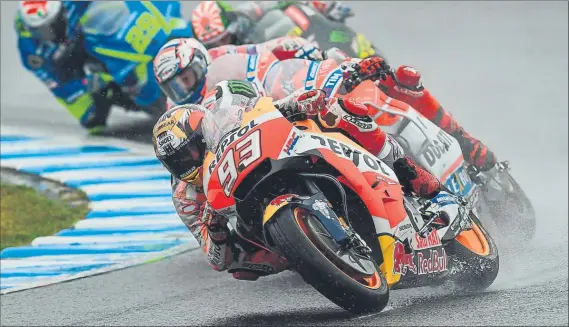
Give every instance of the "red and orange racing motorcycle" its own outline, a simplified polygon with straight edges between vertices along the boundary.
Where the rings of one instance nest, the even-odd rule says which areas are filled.
[[[443,192],[430,201],[404,194],[394,172],[384,163],[347,137],[339,133],[323,131],[311,120],[292,123],[273,106],[271,97],[263,97],[251,108],[220,107],[207,112],[203,122],[203,134],[209,150],[204,163],[204,191],[213,209],[229,218],[230,230],[245,244],[275,252],[284,257],[305,281],[334,303],[353,313],[381,311],[388,303],[390,289],[435,285],[451,280],[458,286],[470,290],[480,290],[489,286],[497,276],[499,264],[496,245],[479,220],[456,196]],[[433,223],[441,219],[447,222],[444,226]]]
[[[461,147],[457,140],[422,115],[417,110],[405,103],[389,97],[371,81],[364,81],[349,93],[344,88],[341,66],[333,60],[325,60],[321,62],[313,62],[297,59],[281,61],[265,75],[260,74],[259,80],[263,81],[263,86],[272,97],[279,99],[284,97],[298,89],[321,89],[332,97],[352,97],[369,108],[368,118],[374,121],[387,133],[394,137],[400,144],[406,153],[417,163],[436,177],[446,186],[449,192],[465,198],[492,233],[499,233],[502,238],[516,238],[520,236],[531,239],[536,231],[536,213],[530,199],[511,173],[510,165],[507,161],[499,162],[496,167],[486,172],[478,171],[464,160]]]

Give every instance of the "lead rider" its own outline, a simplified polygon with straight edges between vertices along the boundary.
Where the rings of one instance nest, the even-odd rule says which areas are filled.
[[[156,156],[172,175],[173,202],[179,216],[200,244],[211,266],[218,271],[228,270],[237,279],[255,280],[261,276],[280,272],[289,266],[276,254],[263,249],[247,250],[239,246],[235,239],[231,238],[225,217],[213,211],[207,203],[206,196],[203,192],[202,167],[207,151],[215,151],[215,149],[206,149],[203,120],[206,108],[199,105],[180,105],[165,112],[155,125],[153,131],[153,143]],[[349,99],[345,100],[327,100],[324,92],[320,90],[298,91],[283,99],[273,102],[276,108],[289,120],[312,118],[325,116],[329,112],[333,112],[341,116],[352,115],[352,119],[341,121],[337,126],[344,134],[359,142],[394,170],[406,193],[412,192],[429,200],[441,191],[441,185],[435,177],[412,162],[404,153],[395,140],[388,136],[373,122],[367,122],[371,128],[360,129],[357,122],[365,119],[366,107]],[[216,97],[215,103],[207,107],[213,110],[219,106],[234,107],[238,110],[254,106],[260,95],[254,85],[246,81],[234,81],[242,86],[240,92],[234,92],[228,85],[228,80],[217,84],[211,93]]]

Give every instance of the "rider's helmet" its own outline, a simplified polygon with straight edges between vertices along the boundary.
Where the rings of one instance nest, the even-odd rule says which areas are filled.
[[[203,98],[207,89],[206,84],[206,75],[208,66],[212,61],[205,47],[198,41],[192,38],[181,38],[171,40],[162,47],[154,59],[153,65],[155,77],[162,90],[171,100],[177,104],[184,104],[199,103]]]
[[[226,1],[203,1],[192,11],[191,23],[195,37],[208,48],[237,43],[235,33],[238,28],[239,23],[235,20],[232,7]]]
[[[68,24],[66,10],[61,1],[20,1],[18,7],[19,15],[23,24],[31,33],[35,37],[47,41],[51,41],[57,43],[63,43],[68,37]]]
[[[177,106],[165,112],[158,120],[153,129],[153,144],[155,153],[157,157],[167,170],[176,178],[183,181],[194,184],[200,180],[200,167],[202,166],[206,151],[206,144],[202,134],[202,121],[205,114],[204,107],[197,105],[184,105]]]

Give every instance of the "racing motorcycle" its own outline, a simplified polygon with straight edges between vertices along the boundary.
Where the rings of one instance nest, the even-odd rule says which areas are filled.
[[[272,98],[263,97],[247,108],[221,107],[205,112],[202,129],[208,150],[204,164],[204,191],[212,208],[229,219],[228,226],[241,247],[261,248],[277,253],[289,262],[305,281],[334,303],[348,311],[357,314],[382,310],[387,305],[390,289],[436,285],[450,280],[458,287],[469,290],[481,290],[492,284],[499,270],[498,250],[493,240],[473,211],[468,209],[462,198],[443,192],[429,202],[404,193],[395,174],[387,165],[342,134],[322,131],[313,120],[290,122],[272,105]],[[442,218],[444,225],[436,223]]]
[[[304,4],[298,3],[288,5],[285,9],[273,9],[268,12],[256,23],[252,27],[248,29],[245,38],[248,43],[261,43],[279,37],[287,35],[302,37],[310,41],[317,43],[322,50],[326,50],[335,47],[341,50],[351,57],[365,58],[374,54],[379,55],[386,59],[369,40],[362,34],[356,32],[344,23],[332,21],[319,12]]]
[[[490,221],[484,222],[503,235],[505,230],[515,230],[516,237],[522,236],[530,240],[535,232],[535,212],[529,199],[510,173],[509,163],[506,161],[498,163],[495,168],[487,172],[480,172],[464,160],[461,148],[457,140],[433,123],[407,104],[388,97],[372,81],[366,81],[359,86],[346,96],[357,98],[369,108],[369,117],[373,120],[398,141],[404,149],[405,153],[409,155],[419,164],[439,179],[451,193],[463,196],[482,217],[492,217]]]
[[[172,38],[187,37],[192,37],[191,27],[181,16],[180,3],[172,1],[120,1],[118,2],[93,2],[83,17],[84,45],[87,58],[83,68],[86,76],[98,74],[105,83],[100,92],[114,104],[118,105],[127,110],[142,110],[154,116],[164,113],[166,100],[153,76],[152,61],[162,45]]]
[[[280,99],[301,88],[308,90],[315,88],[321,89],[330,97],[355,97],[358,102],[362,102],[369,108],[369,118],[373,120],[402,145],[406,154],[410,155],[419,164],[439,179],[451,193],[464,197],[478,214],[484,218],[489,230],[497,232],[506,237],[510,236],[503,231],[515,231],[510,235],[523,236],[531,240],[536,231],[535,212],[530,200],[511,174],[508,162],[501,162],[493,169],[487,172],[481,172],[465,162],[460,146],[455,138],[448,134],[407,104],[390,98],[371,81],[365,81],[348,94],[344,87],[341,67],[333,60],[327,60],[320,62],[309,62],[302,60],[293,59],[281,62],[265,76],[257,76],[263,83],[263,87],[271,96]]]

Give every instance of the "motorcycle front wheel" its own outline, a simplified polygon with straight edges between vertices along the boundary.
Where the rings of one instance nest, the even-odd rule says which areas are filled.
[[[387,304],[389,297],[389,289],[384,276],[372,258],[365,257],[353,250],[343,250],[333,239],[320,222],[308,209],[288,206],[279,211],[267,226],[267,230],[277,249],[285,255],[305,281],[330,300],[351,313],[358,314],[382,311]],[[362,274],[358,267],[367,267],[371,274]]]
[[[453,280],[458,288],[465,291],[480,291],[485,289],[491,285],[497,277],[499,270],[499,260],[498,249],[496,243],[477,217],[471,212],[472,229],[464,230],[453,240],[445,246],[448,255],[452,266],[456,271],[453,272]]]

